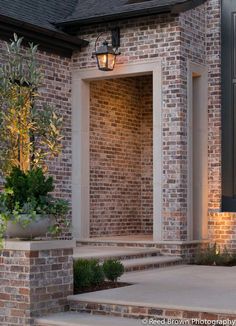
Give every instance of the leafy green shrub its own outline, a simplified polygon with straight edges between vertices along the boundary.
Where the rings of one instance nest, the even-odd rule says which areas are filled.
[[[48,194],[54,190],[53,181],[53,177],[46,177],[43,173],[42,169],[38,168],[25,172],[14,166],[9,176],[6,177],[6,181],[4,185],[5,189],[12,189],[12,194],[9,198],[8,203],[8,208],[13,210],[16,202],[17,202],[21,208],[24,204],[28,202],[34,202],[36,207],[42,205],[41,201],[43,202]]]
[[[83,259],[79,259],[74,262],[74,287],[78,289],[82,289],[91,286],[92,273],[91,266],[88,260]]]
[[[102,266],[99,263],[99,261],[94,259],[90,261],[90,264],[92,272],[91,284],[96,286],[97,285],[101,284],[103,282],[105,278]]]
[[[123,275],[124,271],[124,267],[122,263],[118,261],[113,259],[109,259],[103,263],[103,270],[106,278],[110,281],[115,282],[113,281],[117,282],[117,279],[121,276]]]
[[[86,288],[88,288],[92,286],[96,286],[100,284],[104,281],[104,275],[103,270],[101,265],[99,265],[99,261],[94,259],[92,260],[83,259],[79,259],[74,262],[74,287],[78,290],[82,290]]]
[[[13,168],[9,176],[6,177],[6,181],[4,185],[4,190],[0,197],[1,201],[5,206],[9,213],[17,212],[20,214],[27,214],[31,215],[33,211],[37,214],[48,215],[64,215],[68,212],[69,208],[68,202],[62,199],[57,199],[48,194],[54,190],[53,179],[51,176],[47,177],[44,174],[42,168],[36,168],[26,172],[24,172],[17,167],[13,167]]]

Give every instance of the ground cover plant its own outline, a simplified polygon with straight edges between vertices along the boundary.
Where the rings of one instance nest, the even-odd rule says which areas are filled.
[[[236,266],[236,253],[230,253],[226,246],[222,251],[219,246],[215,243],[214,245],[208,245],[207,249],[201,250],[199,251],[196,256],[194,263],[198,265],[205,265],[214,266],[212,265],[221,266]]]

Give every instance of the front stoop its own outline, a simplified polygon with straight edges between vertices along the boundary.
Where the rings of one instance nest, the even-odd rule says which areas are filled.
[[[36,319],[36,326],[96,326],[140,326],[140,321],[134,319],[122,318],[111,316],[97,316],[84,313],[72,312],[67,312],[65,313],[55,314],[47,317]]]
[[[107,239],[102,239],[104,238],[96,239],[91,238],[77,241],[77,247],[79,248],[88,247],[92,247],[97,249],[102,248],[118,249],[122,250],[122,249],[126,250],[127,248],[136,250],[140,249],[141,250],[156,250],[160,255],[171,256],[176,256],[180,257],[184,259],[187,264],[193,262],[195,256],[198,251],[207,247],[209,243],[209,240],[193,241],[159,241],[159,242],[147,240],[127,240],[125,239],[121,240],[113,239],[115,240]]]
[[[129,272],[157,268],[166,267],[175,265],[182,264],[183,261],[181,257],[169,256],[164,256],[160,255],[160,251],[155,248],[136,248],[124,247],[120,248],[118,247],[114,247],[98,246],[100,247],[92,246],[82,246],[75,248],[73,258],[74,256],[74,260],[82,258],[85,259],[91,259],[95,258],[102,262],[108,259],[116,259],[120,260],[123,264],[125,268],[125,272]]]

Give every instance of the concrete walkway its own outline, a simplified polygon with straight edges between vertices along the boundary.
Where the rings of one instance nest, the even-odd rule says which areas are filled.
[[[145,271],[141,272],[134,272],[124,275],[121,280],[125,282],[137,283],[128,287],[102,291],[74,296],[72,300],[78,300],[91,302],[117,304],[127,304],[137,306],[144,306],[161,307],[171,309],[184,309],[194,311],[202,311],[216,313],[236,314],[236,267],[213,267],[203,266],[184,265],[180,266],[172,267],[162,269]]]

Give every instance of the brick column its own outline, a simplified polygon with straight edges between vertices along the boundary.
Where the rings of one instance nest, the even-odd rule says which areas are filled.
[[[0,254],[0,325],[8,326],[19,325],[23,326],[34,325],[34,318],[54,312],[64,311],[67,304],[67,296],[73,294],[73,252],[74,242],[69,240],[59,240],[57,241],[37,241],[31,242],[25,241],[7,241],[3,249]]]

